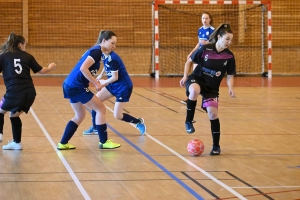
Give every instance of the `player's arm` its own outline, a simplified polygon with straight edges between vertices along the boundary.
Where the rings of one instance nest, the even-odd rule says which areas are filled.
[[[93,58],[89,56],[88,56],[82,64],[80,68],[80,70],[85,77],[86,78],[92,83],[95,85],[97,84],[97,81],[93,76],[89,70],[89,66],[90,68],[95,62]]]
[[[48,73],[56,68],[56,64],[55,63],[51,63],[47,66],[49,67],[42,67],[42,69],[36,73],[43,74],[44,74]]]
[[[104,67],[102,71],[99,75],[98,75],[96,79],[98,80],[102,79],[103,75],[105,71]]]
[[[235,97],[236,96],[234,90],[233,91],[234,79],[234,75],[227,75],[227,82],[228,88],[228,92],[231,97]]]
[[[180,85],[182,88],[185,84],[188,78],[188,76],[193,64],[193,62],[191,58],[192,57],[189,57],[186,62],[184,68],[184,75],[182,79],[180,81]]]
[[[187,61],[189,59],[194,52],[198,49],[199,49],[200,45],[200,39],[199,41],[196,45],[194,49],[191,51],[187,57]]]
[[[106,85],[105,86],[118,80],[118,71],[111,71],[111,77],[105,80],[100,80],[100,84],[102,85]]]

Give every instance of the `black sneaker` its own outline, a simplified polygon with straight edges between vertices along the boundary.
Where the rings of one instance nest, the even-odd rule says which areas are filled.
[[[190,134],[195,132],[195,130],[193,126],[193,122],[186,122],[185,124],[187,133],[189,133]]]
[[[217,146],[213,146],[212,151],[211,149],[210,155],[219,155],[221,151],[220,148],[220,146],[215,147]]]
[[[186,100],[182,100],[180,101],[181,103],[186,105],[188,100],[187,98]]]

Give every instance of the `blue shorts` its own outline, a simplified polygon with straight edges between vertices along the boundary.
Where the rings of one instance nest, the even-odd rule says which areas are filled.
[[[79,103],[85,104],[90,101],[93,98],[94,94],[88,89],[90,88],[75,88],[71,87],[64,83],[63,86],[63,90],[64,98],[70,99],[70,103],[76,103],[81,102]]]
[[[133,87],[128,85],[129,86],[123,85],[119,87],[114,87],[113,85],[109,84],[106,86],[106,88],[112,95],[116,97],[116,102],[129,102],[130,97],[132,93]]]

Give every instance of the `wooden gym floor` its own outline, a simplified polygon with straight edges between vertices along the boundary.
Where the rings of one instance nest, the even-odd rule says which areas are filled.
[[[98,135],[83,136],[82,132],[91,125],[89,113],[69,143],[78,147],[74,150],[58,151],[55,146],[60,140],[66,124],[74,115],[68,100],[63,99],[61,85],[64,77],[34,77],[37,93],[37,98],[29,113],[21,115],[23,126],[22,140],[23,150],[0,150],[0,199],[7,200],[70,200],[92,199],[111,200],[119,199],[126,200],[146,200],[159,199],[163,200],[220,199],[228,200],[241,199],[263,200],[267,199],[286,200],[300,200],[300,77],[275,77],[271,79],[260,77],[236,77],[235,84],[236,98],[230,98],[227,92],[226,82],[223,81],[220,91],[219,114],[221,125],[221,156],[210,156],[212,141],[208,117],[198,106],[195,115],[195,134],[186,134],[184,125],[186,108],[179,100],[185,99],[185,90],[179,87],[179,78],[162,78],[158,80],[146,77],[133,77],[134,89],[131,99],[124,111],[134,116],[144,118],[147,126],[147,134],[143,136],[131,125],[113,118],[112,110],[114,105],[114,98],[106,102],[109,138],[121,144],[120,148],[112,150],[99,150],[98,145]],[[205,151],[200,157],[193,157],[189,155],[186,148],[189,141],[195,137],[205,142]],[[5,118],[3,145],[12,138],[10,121],[7,114]],[[2,78],[0,84],[1,94],[5,93]]]

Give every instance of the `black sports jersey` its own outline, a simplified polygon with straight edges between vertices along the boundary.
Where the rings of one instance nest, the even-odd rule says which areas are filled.
[[[235,59],[233,53],[228,49],[224,49],[222,52],[218,53],[216,49],[215,44],[208,44],[203,46],[192,54],[191,58],[193,62],[198,64],[192,74],[203,82],[214,91],[219,91],[219,87],[222,80],[225,74],[232,75],[236,74],[236,68]]]
[[[24,91],[27,89],[34,89],[34,87],[32,79],[30,73],[30,68],[35,73],[39,72],[42,68],[37,62],[34,57],[30,54],[26,52],[19,49],[15,50],[17,51],[11,52],[7,52],[1,55],[0,56],[0,72],[2,72],[4,81],[6,88],[6,95],[15,95],[16,92]]]

